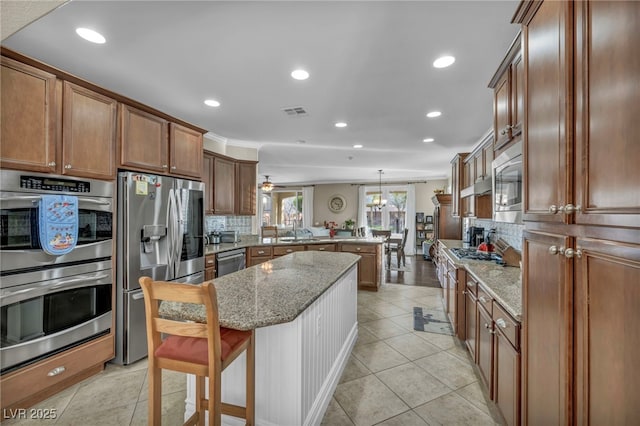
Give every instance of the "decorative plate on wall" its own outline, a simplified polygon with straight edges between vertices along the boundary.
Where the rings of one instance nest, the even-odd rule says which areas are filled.
[[[329,199],[328,206],[331,211],[335,213],[338,213],[342,211],[346,208],[346,200],[343,195],[335,194],[337,195],[332,195]]]

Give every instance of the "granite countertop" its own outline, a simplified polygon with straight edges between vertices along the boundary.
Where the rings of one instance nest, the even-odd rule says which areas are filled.
[[[300,245],[325,244],[343,242],[354,242],[368,244],[382,244],[384,240],[380,237],[353,237],[347,236],[330,238],[328,237],[314,237],[310,239],[300,238],[296,240],[277,238],[261,238],[256,235],[242,235],[240,241],[236,243],[224,243],[213,245],[205,245],[205,255],[214,254],[234,249],[258,246],[289,245]]]
[[[343,253],[312,251],[295,252],[213,280],[217,291],[220,326],[241,330],[248,330],[292,321],[353,266],[358,262],[360,256],[349,253]],[[205,306],[172,302],[162,302],[160,306],[160,315],[170,318],[200,322],[206,322]]]
[[[449,249],[457,247],[463,247],[463,242],[460,240],[439,240],[442,245],[446,248],[445,254],[452,262],[458,266],[464,267],[487,291],[502,307],[518,321],[522,321],[522,294],[521,269],[516,267],[502,266],[493,262],[478,260],[459,259],[451,253]]]

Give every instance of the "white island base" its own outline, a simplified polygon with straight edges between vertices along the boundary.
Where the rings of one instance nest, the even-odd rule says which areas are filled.
[[[320,424],[347,362],[357,337],[357,268],[355,265],[291,322],[255,329],[255,425],[260,426],[295,426]],[[242,354],[224,371],[222,377],[222,402],[245,406],[245,369],[246,355]],[[188,374],[185,420],[194,413],[195,387],[195,376]],[[245,420],[223,415],[223,425],[244,425]]]

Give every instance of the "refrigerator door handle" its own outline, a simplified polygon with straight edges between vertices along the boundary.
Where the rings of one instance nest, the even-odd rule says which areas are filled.
[[[169,194],[167,208],[167,270],[167,279],[172,279],[175,277],[174,264],[175,238],[175,224],[174,215],[173,208],[174,210],[175,201],[173,189],[170,189]]]
[[[183,229],[184,221],[182,213],[182,201],[179,190],[177,188],[175,191],[176,216],[175,214],[176,231],[175,240],[176,245],[175,250],[175,273],[174,277],[179,276],[179,272],[182,252],[183,238]]]

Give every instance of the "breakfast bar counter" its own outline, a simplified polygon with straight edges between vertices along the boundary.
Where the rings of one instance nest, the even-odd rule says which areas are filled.
[[[349,253],[306,251],[291,254],[215,279],[218,301],[220,326],[243,330],[255,329],[255,425],[288,425],[319,424],[330,401],[357,337],[357,264],[360,256]],[[242,354],[222,374],[222,401],[242,406],[245,402],[245,369],[246,355]],[[201,322],[205,321],[204,306],[162,302],[159,312],[166,317]],[[188,376],[185,420],[194,412],[195,390],[195,376]],[[240,424],[236,418],[223,416],[223,424]]]

